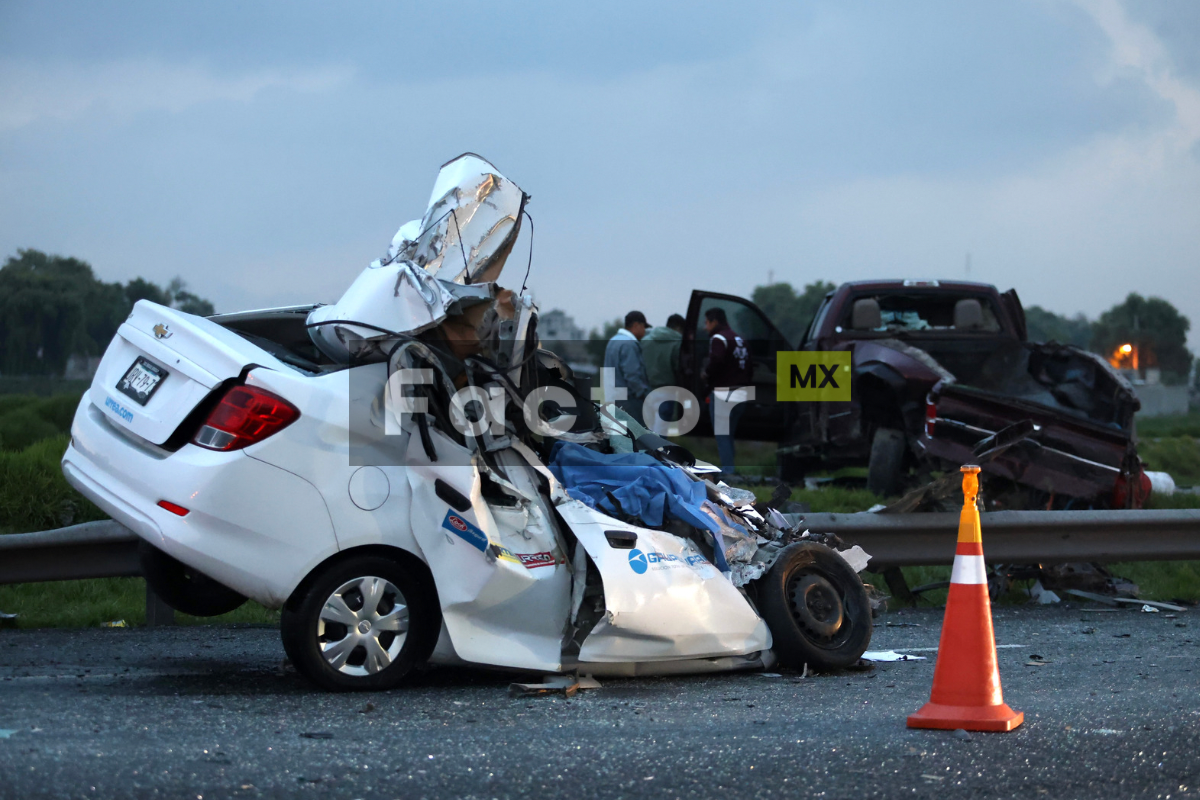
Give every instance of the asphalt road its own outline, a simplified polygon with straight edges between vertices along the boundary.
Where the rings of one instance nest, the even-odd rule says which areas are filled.
[[[998,643],[1000,666],[1006,702],[1027,714],[1024,727],[1006,735],[908,730],[904,718],[928,699],[934,661],[930,660],[879,665],[871,670],[812,676],[739,674],[662,679],[602,680],[603,687],[571,698],[509,698],[509,675],[445,669],[428,672],[412,688],[375,695],[329,695],[314,690],[284,667],[276,631],[257,627],[103,630],[0,631],[0,797],[302,797],[495,798],[538,797],[937,797],[954,796],[1047,798],[1200,797],[1200,611],[1177,615],[1006,607],[994,612]],[[936,648],[942,612],[932,609],[889,614],[879,620],[871,649]],[[1027,667],[1033,653],[1048,663]]]

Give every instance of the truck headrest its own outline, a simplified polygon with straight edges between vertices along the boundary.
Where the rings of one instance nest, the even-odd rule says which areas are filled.
[[[981,303],[978,299],[968,299],[958,300],[955,305],[954,314],[954,328],[960,330],[977,330],[983,328],[983,315]]]
[[[863,298],[855,301],[852,308],[851,327],[856,330],[871,330],[883,327],[880,307],[878,301],[872,298]]]

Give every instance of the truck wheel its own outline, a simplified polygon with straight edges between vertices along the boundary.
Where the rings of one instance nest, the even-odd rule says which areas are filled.
[[[297,604],[285,606],[281,618],[281,634],[285,650],[298,671],[317,686],[330,691],[378,691],[394,688],[431,654],[442,624],[435,594],[408,566],[382,556],[358,556],[331,565],[313,581]]]
[[[814,542],[798,542],[784,548],[775,563],[763,578],[759,591],[760,612],[772,633],[774,651],[784,665],[799,669],[805,664],[816,669],[831,669],[848,667],[856,662],[867,648],[872,633],[872,619],[869,599],[861,580],[845,560],[830,549]]]
[[[902,476],[903,464],[907,445],[904,431],[888,428],[880,428],[875,431],[869,458],[867,484],[868,490],[881,497],[890,497],[899,493]]]
[[[194,616],[209,617],[224,614],[236,609],[245,603],[247,598],[188,566],[143,540],[138,547],[143,575],[150,588],[169,606],[176,611]]]

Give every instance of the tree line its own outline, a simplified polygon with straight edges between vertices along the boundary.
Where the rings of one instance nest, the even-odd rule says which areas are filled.
[[[62,375],[70,356],[100,356],[138,300],[145,299],[197,315],[210,315],[215,312],[212,303],[188,291],[184,281],[177,277],[164,287],[140,277],[124,283],[99,281],[88,263],[79,259],[48,254],[34,249],[25,249],[10,257],[0,269],[0,375]]]

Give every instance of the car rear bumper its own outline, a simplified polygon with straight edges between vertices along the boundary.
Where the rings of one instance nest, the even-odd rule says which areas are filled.
[[[61,462],[66,480],[115,519],[161,550],[264,606],[279,607],[314,566],[338,551],[337,541],[324,498],[311,483],[283,469],[258,460],[242,452],[220,453],[189,445],[173,453],[139,441],[116,429],[86,395],[77,410],[72,429],[72,441]],[[161,499],[189,510],[183,517],[157,506]]]

